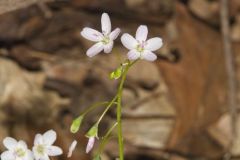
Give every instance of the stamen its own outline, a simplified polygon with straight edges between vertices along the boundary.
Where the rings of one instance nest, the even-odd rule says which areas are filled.
[[[46,148],[42,145],[38,145],[37,148],[37,152],[42,155],[44,154],[44,148]]]
[[[15,154],[19,157],[23,157],[25,155],[25,151],[21,148],[17,148],[15,151]]]
[[[102,40],[101,42],[105,45],[109,43],[110,42],[110,38],[107,36],[105,36]]]

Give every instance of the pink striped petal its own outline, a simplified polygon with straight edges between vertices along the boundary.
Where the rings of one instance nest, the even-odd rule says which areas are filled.
[[[134,49],[135,50],[130,50],[127,55],[129,60],[135,60],[139,58],[140,58],[140,56],[141,54]]]
[[[109,15],[107,13],[103,13],[101,18],[101,22],[102,30],[103,34],[106,35],[110,33],[111,31],[111,23]]]
[[[155,37],[156,38],[152,38],[148,40],[147,41],[147,45],[146,43],[145,49],[152,51],[155,51],[162,47],[163,43],[161,38]]]
[[[142,53],[141,58],[146,60],[149,61],[154,61],[158,58],[157,57],[153,52],[146,50]]]
[[[136,33],[136,40],[141,41],[139,42],[146,41],[148,33],[148,29],[146,25],[140,25],[137,30]]]
[[[91,28],[86,27],[81,31],[81,35],[85,38],[91,41],[97,42],[102,40],[103,36],[102,33],[101,33],[98,31]]]
[[[88,55],[86,56],[92,57],[96,55],[102,51],[104,47],[105,46],[101,43],[103,42],[98,42],[100,43],[97,43],[90,48],[88,49],[86,54]]]

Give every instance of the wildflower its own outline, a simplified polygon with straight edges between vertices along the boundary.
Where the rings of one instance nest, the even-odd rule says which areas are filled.
[[[136,32],[136,36],[135,38],[131,36],[132,35],[126,33],[122,35],[121,39],[122,43],[126,48],[130,50],[128,53],[128,58],[129,60],[144,59],[149,61],[153,61],[157,59],[157,56],[151,51],[155,51],[162,47],[162,45],[163,43],[161,38],[157,37],[147,40],[148,30],[147,26],[143,25],[140,25],[137,30]]]
[[[120,30],[121,29],[117,28],[111,32],[111,23],[109,15],[107,13],[103,13],[101,19],[101,21],[102,33],[94,29],[87,27],[86,27],[81,31],[81,35],[85,38],[89,40],[97,43],[87,50],[87,56],[92,57],[96,55],[102,51],[103,49],[105,53],[110,53],[112,50],[114,42],[113,42],[118,36],[120,32]]]
[[[25,142],[21,140],[20,141],[16,141],[15,139],[10,137],[6,137],[3,141],[4,146],[9,150],[3,152],[1,155],[1,160],[33,160],[33,156],[31,151],[27,148],[27,146]]]
[[[49,160],[49,156],[54,156],[61,155],[62,153],[62,149],[56,146],[51,145],[55,142],[56,138],[56,132],[52,130],[50,130],[46,132],[43,135],[39,134],[36,135],[34,140],[33,153],[36,160]]]
[[[77,144],[77,141],[75,139],[71,144],[69,148],[68,155],[67,156],[68,158],[72,156],[72,153],[75,149]]]
[[[89,153],[92,149],[94,145],[95,141],[95,138],[98,138],[98,124],[94,124],[96,125],[93,125],[87,133],[86,136],[87,137],[89,138],[86,149],[86,153]]]

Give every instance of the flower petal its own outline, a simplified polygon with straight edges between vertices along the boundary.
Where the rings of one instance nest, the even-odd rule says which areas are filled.
[[[140,25],[137,30],[136,33],[136,39],[141,42],[144,41],[146,41],[148,33],[148,29],[146,25]]]
[[[121,30],[119,29],[121,28],[116,28],[115,30],[110,33],[109,37],[111,40],[115,40],[118,36],[119,35]]]
[[[126,33],[122,35],[121,40],[122,44],[128,49],[130,50],[134,49],[137,45],[137,43],[136,39],[135,39],[129,34]]]
[[[97,43],[90,48],[88,49],[86,54],[88,55],[86,56],[92,57],[96,55],[102,51],[104,47],[105,46],[101,43],[103,42],[98,42],[100,43]]]
[[[88,143],[86,149],[86,153],[89,153],[92,149],[94,145],[95,139],[95,137],[90,137],[88,141]]]
[[[147,45],[146,43],[145,49],[147,49],[151,51],[155,51],[162,47],[163,43],[161,38],[157,37],[153,38],[152,38],[148,40],[147,41]]]
[[[140,56],[141,54],[135,50],[130,50],[127,55],[129,60],[135,60],[139,58],[140,58]]]
[[[85,38],[91,41],[97,42],[102,40],[103,36],[102,33],[101,33],[98,31],[88,27],[86,27],[81,31],[81,35]]]
[[[26,142],[25,142],[21,140],[18,142],[18,147],[20,147],[25,150],[27,150],[27,146]]]
[[[50,160],[49,156],[46,154],[43,155],[35,154],[34,155],[35,160]]]
[[[38,152],[38,146],[34,145],[32,149],[35,160],[47,159],[45,158],[49,156],[45,153],[45,149],[43,154]]]
[[[157,57],[153,52],[146,50],[145,50],[142,54],[141,58],[146,60],[149,61],[154,61],[158,58]]]
[[[77,141],[75,139],[71,144],[69,148],[68,155],[67,156],[68,158],[72,156],[72,153],[75,149],[77,144]]]
[[[15,158],[14,154],[10,151],[6,151],[2,153],[1,156],[1,160],[15,160]]]
[[[111,31],[111,23],[109,15],[107,13],[103,13],[101,19],[102,33],[105,35],[109,34]]]
[[[108,44],[104,45],[104,52],[106,53],[110,53],[112,51],[113,45],[113,41],[110,41]]]
[[[49,156],[46,154],[43,156],[39,157],[39,159],[37,160],[50,160]]]
[[[27,152],[23,160],[33,160],[34,158],[33,153],[29,150],[27,150]]]
[[[41,134],[36,134],[35,137],[34,141],[34,145],[42,144],[43,142],[43,138]]]
[[[3,141],[4,146],[8,149],[10,150],[14,149],[17,145],[18,143],[15,139],[10,137],[6,137]]]
[[[43,139],[45,144],[50,145],[52,145],[56,140],[56,132],[53,130],[49,130],[43,134]]]
[[[47,151],[47,154],[50,156],[57,156],[62,154],[63,152],[61,148],[56,146],[50,146]]]

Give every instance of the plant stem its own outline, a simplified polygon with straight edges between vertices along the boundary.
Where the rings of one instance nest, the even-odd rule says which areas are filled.
[[[98,125],[102,119],[109,109],[115,102],[117,98],[117,96],[115,96],[110,103],[109,103],[104,111],[100,117],[96,124]]]
[[[122,97],[123,85],[126,79],[126,76],[129,69],[132,64],[133,63],[128,63],[128,64],[124,70],[122,76],[118,90],[117,97],[117,115],[118,131],[118,137],[119,153],[119,160],[124,160],[124,145],[122,131],[122,123],[121,119],[122,113]]]
[[[112,100],[111,102],[99,102],[94,104],[89,107],[84,111],[83,110],[82,114],[79,115],[82,116],[80,115],[84,116],[97,107],[104,105],[106,105],[106,107],[109,107],[110,103],[111,105],[115,103],[115,104],[117,103]],[[113,98],[116,100],[116,97]]]
[[[99,149],[97,155],[100,155],[102,152],[104,147],[108,141],[112,132],[117,125],[117,121],[115,124],[114,122],[114,125],[110,128],[102,139],[102,141],[99,147]]]

